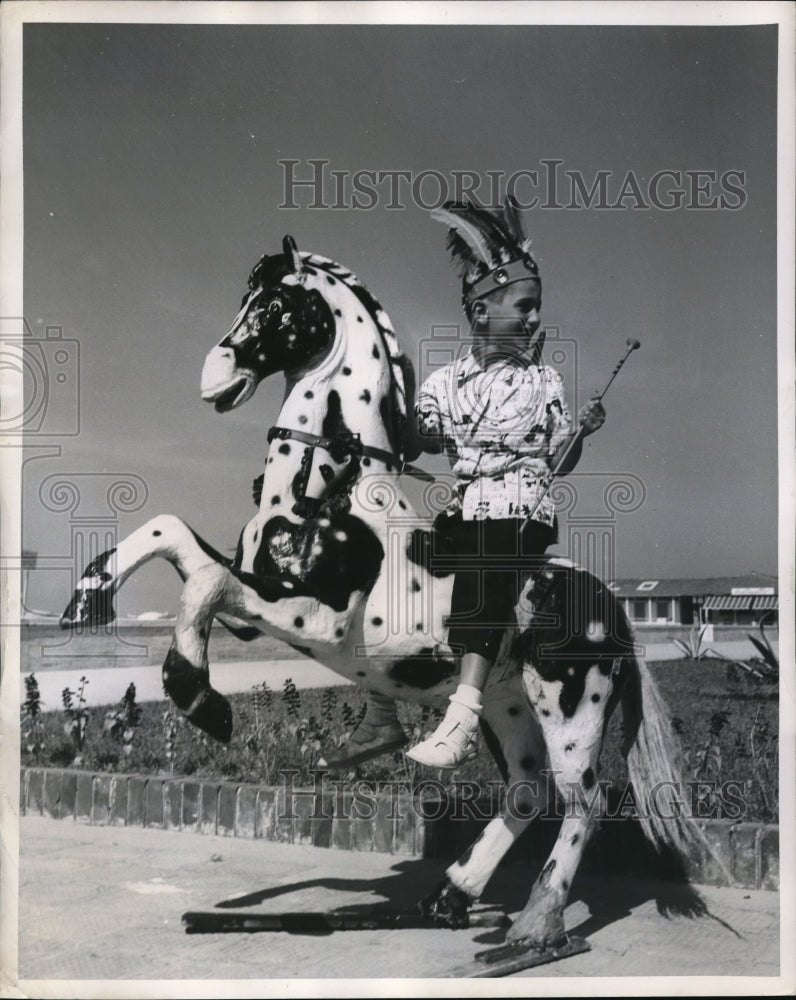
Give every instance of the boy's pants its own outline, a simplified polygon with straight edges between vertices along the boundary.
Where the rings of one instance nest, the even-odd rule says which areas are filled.
[[[477,653],[494,664],[505,629],[516,622],[514,611],[519,595],[531,572],[541,564],[545,549],[556,540],[556,528],[531,520],[521,531],[523,521],[516,519],[464,521],[460,514],[449,516],[443,513],[435,521],[435,532],[445,539],[446,567],[454,565],[456,574],[453,588],[448,641],[455,654]]]

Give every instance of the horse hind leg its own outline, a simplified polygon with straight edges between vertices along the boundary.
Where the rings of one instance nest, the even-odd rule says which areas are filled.
[[[596,665],[586,672],[583,694],[574,709],[565,704],[565,712],[558,697],[560,684],[543,682],[532,668],[525,669],[526,689],[532,705],[538,714],[544,735],[551,769],[564,807],[564,818],[553,849],[534,885],[527,903],[508,932],[508,940],[542,952],[566,942],[564,912],[570,889],[587,843],[605,806],[602,786],[597,780],[605,725],[615,703],[612,676],[602,673]]]
[[[95,557],[87,566],[77,584],[69,604],[60,619],[61,628],[71,628],[82,625],[105,625],[116,618],[113,602],[115,593],[128,577],[143,564],[153,558],[161,557],[172,563],[184,581],[201,566],[213,561],[223,562],[223,558],[201,541],[183,521],[173,515],[158,515],[112,548]]]
[[[507,789],[504,806],[500,815],[490,820],[481,833],[461,857],[448,868],[442,881],[420,904],[421,912],[436,924],[454,928],[467,926],[469,907],[480,897],[505,854],[543,808],[546,800],[545,790],[537,778],[545,760],[545,749],[541,731],[518,684],[508,684],[488,701],[482,717],[482,733],[497,762]]]

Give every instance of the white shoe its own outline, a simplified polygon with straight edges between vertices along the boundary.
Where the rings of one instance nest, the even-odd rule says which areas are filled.
[[[476,737],[479,716],[475,711],[457,702],[452,701],[443,720],[431,737],[406,752],[406,756],[412,760],[430,767],[447,769],[455,768],[477,755]]]

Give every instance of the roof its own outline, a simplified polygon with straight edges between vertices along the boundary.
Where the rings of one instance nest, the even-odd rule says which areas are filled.
[[[742,592],[760,595],[776,595],[778,591],[778,579],[774,576],[757,573],[752,573],[734,577],[692,578],[617,578],[608,582],[610,588],[617,597],[673,597],[686,596],[699,597],[725,595],[737,595]]]

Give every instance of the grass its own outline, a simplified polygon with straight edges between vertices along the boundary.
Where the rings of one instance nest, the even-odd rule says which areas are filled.
[[[167,702],[135,704],[120,672],[120,704],[101,708],[86,708],[75,691],[65,711],[41,713],[35,700],[25,699],[21,763],[31,766],[78,766],[88,770],[207,777],[231,781],[278,784],[280,770],[297,769],[294,785],[313,785],[312,772],[324,743],[341,741],[353,728],[364,709],[364,693],[355,687],[298,691],[290,681],[282,692],[272,692],[263,684],[246,693],[230,696],[236,726],[231,743],[225,747],[199,733]],[[746,820],[776,821],[778,812],[778,707],[776,690],[754,684],[723,660],[679,660],[650,665],[669,708],[671,721],[684,749],[684,779],[719,786],[728,781],[737,782],[746,807]],[[378,782],[401,780],[410,784],[430,774],[408,762],[400,752],[363,764],[347,776]],[[621,712],[614,713],[602,757],[601,777],[619,785],[626,780],[626,768],[619,752]],[[485,747],[477,757],[455,772],[435,775],[443,780],[499,781],[501,776]],[[425,737],[437,724],[439,713],[406,703],[398,711],[414,742]]]

